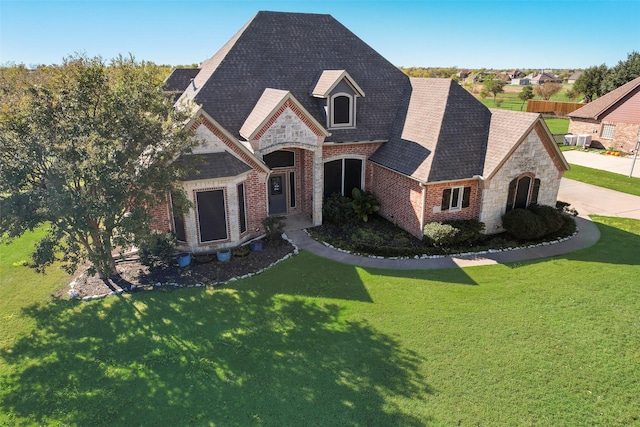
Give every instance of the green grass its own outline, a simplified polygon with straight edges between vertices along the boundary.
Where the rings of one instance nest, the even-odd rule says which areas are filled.
[[[640,221],[595,217],[603,236],[594,247],[549,260],[461,269],[406,271],[367,269],[334,263],[304,252],[261,275],[215,290],[190,289],[145,292],[86,303],[46,299],[52,284],[5,282],[0,290],[0,314],[5,338],[0,349],[0,425],[211,425],[234,426],[289,425],[545,425],[630,425],[639,423],[640,364],[640,264]],[[7,303],[5,296],[14,286],[33,302]],[[1,258],[3,276],[25,274],[7,267],[13,260]],[[4,329],[8,317],[24,319],[10,330]],[[24,251],[13,246],[8,249],[18,262]]]
[[[624,175],[577,165],[571,164],[571,170],[564,173],[563,177],[570,179],[625,193],[637,196],[640,196],[640,178],[630,177]]]
[[[564,118],[545,118],[545,121],[550,130],[552,134],[564,134],[568,133],[569,120]]]

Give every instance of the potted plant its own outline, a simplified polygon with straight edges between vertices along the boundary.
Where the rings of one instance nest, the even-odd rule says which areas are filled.
[[[263,241],[259,239],[250,242],[250,250],[253,251],[261,251],[263,247]]]
[[[179,267],[185,267],[191,264],[191,254],[189,253],[179,253],[176,257],[177,262]]]
[[[229,261],[231,257],[231,250],[228,248],[222,248],[217,250],[217,253],[216,251],[218,261],[223,262]]]

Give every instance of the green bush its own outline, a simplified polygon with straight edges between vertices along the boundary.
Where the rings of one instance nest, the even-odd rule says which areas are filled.
[[[334,193],[325,198],[323,205],[323,222],[339,225],[350,224],[356,223],[358,219],[352,206],[350,198],[344,196],[339,193]]]
[[[424,225],[423,234],[426,239],[426,243],[439,247],[445,247],[452,248],[456,246],[468,246],[485,238],[483,232],[486,226],[482,222],[475,220],[449,220],[442,222],[434,222]]]
[[[363,192],[359,189],[354,187],[352,190],[352,200],[351,204],[357,218],[365,222],[368,221],[369,216],[377,212],[380,207],[380,203],[372,193],[368,191]]]
[[[459,230],[455,237],[453,244],[464,244],[466,245],[475,243],[486,238],[484,233],[485,227],[484,223],[474,219],[467,220],[447,220],[442,223],[450,225]]]
[[[425,225],[423,230],[423,234],[429,244],[439,247],[450,246],[456,241],[456,236],[460,231],[452,225],[439,222],[432,222]]]
[[[545,220],[540,216],[528,209],[513,209],[503,215],[502,220],[503,226],[508,233],[518,239],[525,240],[532,240],[540,238],[548,233],[548,228]]]
[[[138,243],[140,262],[144,265],[152,267],[159,265],[169,266],[173,261],[174,254],[176,250],[177,242],[173,233],[153,233],[143,240]]]
[[[544,234],[549,234],[556,233],[563,226],[565,222],[560,211],[556,208],[545,205],[541,205],[533,204],[528,207],[528,210],[541,217],[545,222],[547,227],[547,232]]]

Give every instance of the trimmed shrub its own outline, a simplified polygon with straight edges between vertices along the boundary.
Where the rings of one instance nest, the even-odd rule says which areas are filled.
[[[343,196],[339,193],[334,193],[324,199],[322,213],[323,211],[323,222],[339,225],[356,223],[358,219],[352,206],[350,198]]]
[[[448,220],[442,223],[450,225],[458,230],[458,232],[455,236],[455,240],[452,244],[472,244],[486,238],[484,233],[485,227],[484,223],[474,219],[468,220]]]
[[[456,241],[456,236],[459,232],[458,229],[451,225],[440,222],[432,222],[425,225],[423,231],[424,236],[431,245],[440,247],[445,246],[449,246]]]
[[[527,209],[513,209],[503,215],[502,220],[503,226],[508,233],[518,239],[525,240],[532,240],[540,238],[548,233],[548,228],[546,222],[542,217]]]
[[[447,247],[451,248],[457,246],[465,246],[470,245],[486,237],[483,233],[485,226],[482,222],[475,220],[449,220],[442,222],[433,222],[426,224],[423,230],[423,234],[426,239],[426,243],[439,247]]]
[[[547,226],[547,234],[556,233],[564,224],[564,220],[559,210],[550,206],[533,204],[527,208],[532,212],[541,217],[545,222]]]
[[[138,254],[140,258],[140,262],[144,265],[151,267],[159,265],[169,266],[173,261],[173,257],[176,250],[177,242],[174,235],[171,233],[152,233],[144,240],[138,243]]]

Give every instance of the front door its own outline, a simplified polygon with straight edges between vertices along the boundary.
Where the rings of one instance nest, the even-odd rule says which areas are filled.
[[[271,175],[269,182],[269,215],[285,214],[287,210],[287,203],[285,174]]]

